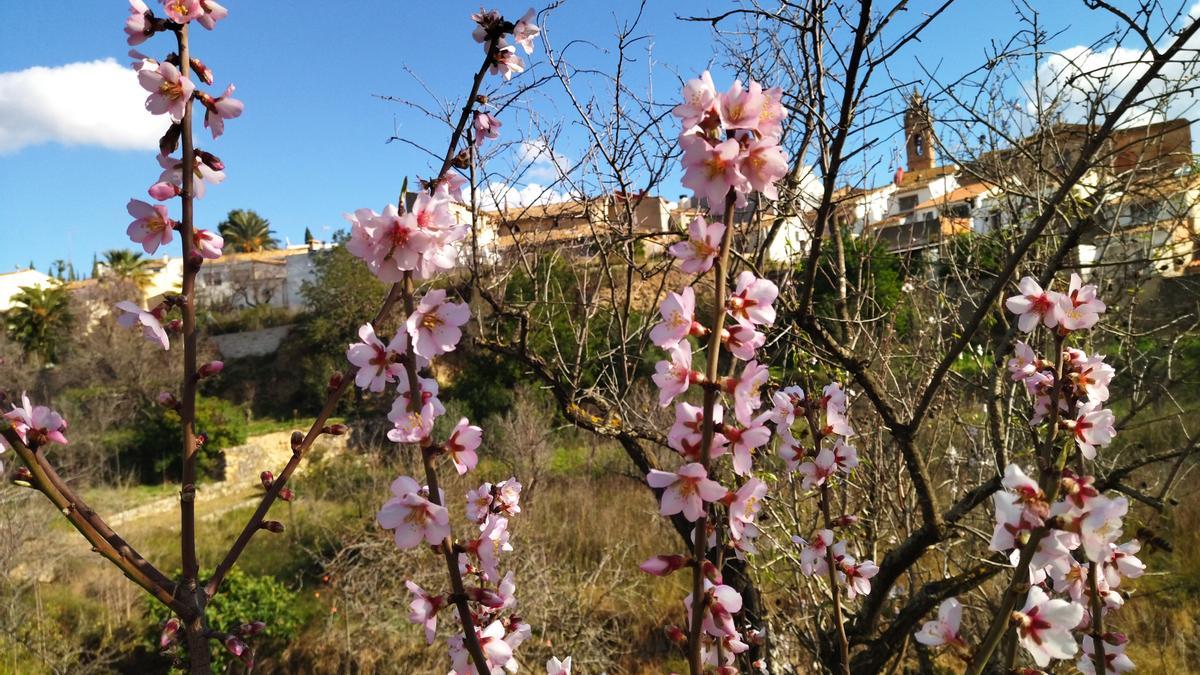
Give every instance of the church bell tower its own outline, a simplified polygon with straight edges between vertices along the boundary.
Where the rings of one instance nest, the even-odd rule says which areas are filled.
[[[904,116],[904,124],[907,160],[907,171],[912,172],[929,169],[936,167],[936,143],[928,106],[914,88]]]

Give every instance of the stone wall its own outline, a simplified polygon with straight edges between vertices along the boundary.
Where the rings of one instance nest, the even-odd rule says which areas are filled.
[[[210,338],[224,359],[234,359],[271,354],[278,350],[284,339],[288,334],[293,326],[289,325],[275,327],[246,332],[217,335]]]

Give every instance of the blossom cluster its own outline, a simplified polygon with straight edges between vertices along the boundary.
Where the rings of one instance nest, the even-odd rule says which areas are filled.
[[[1040,484],[1015,463],[1006,466],[1000,490],[993,497],[996,521],[988,548],[1008,555],[1015,566],[1021,564],[1021,549],[1037,541],[1027,565],[1029,587],[1024,605],[1011,616],[1020,644],[1040,667],[1081,654],[1074,665],[1083,673],[1095,673],[1093,624],[1108,612],[1122,606],[1124,599],[1118,589],[1124,579],[1141,577],[1146,567],[1137,557],[1141,544],[1135,539],[1119,543],[1129,505],[1125,497],[1107,497],[1096,486],[1095,477],[1071,470],[1047,457],[1052,472]],[[1018,316],[1018,328],[1027,334],[1043,326],[1054,331],[1056,345],[1062,346],[1057,362],[1043,358],[1026,341],[1018,341],[1007,367],[1013,381],[1022,383],[1033,401],[1032,427],[1044,427],[1054,419],[1058,427],[1046,429],[1050,440],[1061,430],[1070,436],[1050,447],[1065,460],[1072,446],[1082,460],[1095,460],[1098,448],[1109,444],[1115,436],[1113,412],[1104,408],[1114,371],[1101,356],[1064,345],[1073,333],[1094,327],[1106,309],[1095,288],[1073,273],[1066,294],[1045,290],[1029,276],[1019,282],[1020,294],[1005,301],[1008,309]],[[956,599],[943,602],[937,619],[926,623],[915,637],[925,645],[966,645],[959,633],[961,607]],[[1134,668],[1125,652],[1126,636],[1107,632],[1102,636],[1106,673],[1120,673]],[[1101,616],[1091,616],[1097,607]]]
[[[48,443],[67,445],[68,441],[63,432],[67,429],[67,424],[60,414],[45,406],[33,405],[27,394],[23,392],[21,406],[13,405],[12,410],[0,415],[0,432],[9,427],[24,444],[32,449],[36,449]],[[0,454],[8,449],[8,442],[0,434]],[[0,460],[0,472],[4,466]]]
[[[209,129],[214,140],[224,133],[224,121],[240,117],[244,103],[233,97],[234,87],[231,83],[219,97],[205,93],[183,71],[190,71],[205,85],[213,85],[213,72],[200,60],[189,54],[187,65],[182,63],[180,54],[172,52],[160,60],[131,49],[132,65],[140,84],[148,93],[145,103],[146,110],[155,115],[166,115],[171,123],[160,141],[157,159],[161,172],[156,182],[148,188],[148,195],[158,203],[129,199],[126,208],[132,220],[126,234],[149,255],[173,241],[176,231],[183,229],[182,223],[172,218],[166,201],[183,196],[184,175],[190,171],[194,177],[190,197],[203,198],[206,183],[217,184],[225,179],[225,165],[216,155],[194,148],[191,166],[185,166],[185,158],[171,156],[177,151],[185,122],[194,101],[199,101],[205,108],[204,126]],[[213,0],[166,0],[162,2],[165,18],[157,17],[143,0],[131,0],[125,30],[129,46],[140,45],[158,32],[180,33],[193,21],[209,30],[228,16],[228,10]],[[148,340],[169,350],[168,328],[162,321],[170,305],[161,305],[151,310],[141,310],[134,302],[118,303],[120,325],[140,328]],[[221,257],[224,242],[220,234],[196,227],[190,234],[192,241],[182,243],[190,265]]]

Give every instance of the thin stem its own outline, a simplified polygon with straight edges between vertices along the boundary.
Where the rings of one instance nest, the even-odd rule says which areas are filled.
[[[1092,658],[1096,673],[1107,673],[1105,650],[1103,638],[1104,631],[1103,626],[1103,602],[1098,589],[1098,571],[1102,563],[1094,562],[1089,566],[1088,580],[1090,596],[1091,627],[1090,632],[1093,639],[1093,651]]]
[[[840,671],[845,675],[849,675],[849,646],[845,628],[840,596],[840,587],[837,581],[837,572],[831,537],[830,545],[826,547],[826,558],[830,588],[830,594],[833,607],[834,620],[839,641],[839,651]],[[825,522],[826,529],[833,533],[833,521],[829,501],[829,484],[827,479],[821,486],[820,499],[820,506]],[[819,442],[814,445],[815,453]],[[810,411],[809,415],[815,414]]]
[[[713,266],[714,294],[713,315],[706,354],[705,388],[703,402],[703,419],[702,436],[699,451],[699,462],[707,472],[715,429],[714,412],[718,392],[716,386],[722,335],[726,312],[726,300],[728,277],[728,265],[733,234],[733,219],[736,194],[731,188],[726,197],[724,215],[725,228],[721,242],[720,253]],[[701,625],[706,602],[703,586],[703,564],[707,551],[707,506],[696,522],[693,531],[693,552],[692,615],[690,619],[688,639],[688,658],[690,670],[693,675],[701,675],[703,668],[701,657]]]
[[[463,629],[465,646],[478,673],[491,672],[479,641],[458,564],[458,554],[455,550],[451,535],[447,536],[438,547],[445,560],[452,590],[451,598],[456,606]],[[409,338],[404,363],[409,385],[409,411],[419,415],[422,408],[422,394],[418,377],[414,340]],[[422,457],[430,501],[438,506],[442,506],[439,483],[434,461],[438,453],[428,437],[421,447]],[[414,292],[411,272],[405,272],[402,283],[402,294],[406,319],[414,313]]]

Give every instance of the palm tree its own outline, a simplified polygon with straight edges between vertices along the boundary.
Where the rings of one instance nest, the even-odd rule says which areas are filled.
[[[56,285],[44,287],[22,287],[12,298],[13,306],[3,315],[7,336],[21,346],[26,355],[36,354],[46,363],[55,363],[68,341],[72,318],[69,309],[69,296],[64,286]]]
[[[140,290],[144,290],[151,282],[152,273],[149,267],[150,260],[143,258],[142,254],[128,249],[118,249],[104,252],[104,261],[103,266],[107,275],[111,275],[114,278],[131,282]]]
[[[279,245],[277,240],[273,236],[269,221],[252,210],[235,209],[230,211],[225,220],[218,225],[219,232],[224,239],[225,250],[231,250],[237,252],[252,252],[277,249]]]

